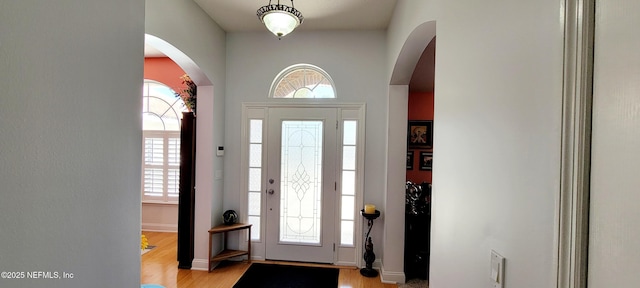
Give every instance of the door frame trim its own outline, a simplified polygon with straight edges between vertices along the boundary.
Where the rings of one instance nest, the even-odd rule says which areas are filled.
[[[593,58],[595,14],[595,0],[565,0],[564,34],[563,83],[561,149],[561,168],[560,191],[557,199],[556,228],[555,246],[556,250],[556,288],[587,288],[587,280],[589,209],[591,127],[593,72]]]
[[[248,161],[248,138],[249,134],[248,127],[248,121],[251,115],[260,115],[266,126],[269,116],[267,112],[269,108],[334,108],[344,112],[337,115],[337,121],[352,119],[358,119],[358,139],[359,143],[365,143],[366,137],[366,103],[349,102],[351,103],[320,102],[315,99],[307,99],[313,102],[290,101],[274,103],[256,102],[242,102],[241,130],[240,175],[241,182],[239,183],[240,191],[239,200],[240,210],[239,217],[241,221],[247,221],[248,205],[248,183],[243,179],[248,179],[247,169]],[[355,214],[354,225],[354,247],[339,246],[339,225],[336,226],[335,238],[336,246],[334,265],[362,267],[363,261],[361,256],[363,232],[363,221]],[[356,174],[356,194],[355,203],[356,207],[364,205],[364,163],[366,146],[362,144],[357,151],[357,169],[362,172]],[[252,241],[253,260],[265,260],[265,218],[261,217],[260,241]],[[240,237],[238,245],[241,249],[247,246],[247,237]],[[355,111],[359,117],[344,117],[346,111]],[[263,130],[263,143],[267,142],[268,136]],[[266,205],[264,200],[261,208],[264,212]],[[335,221],[339,224],[340,220],[339,216]],[[342,139],[342,135],[337,135],[338,139]],[[351,260],[350,254],[354,254]],[[338,194],[336,201],[340,198]],[[354,251],[346,251],[351,249]]]

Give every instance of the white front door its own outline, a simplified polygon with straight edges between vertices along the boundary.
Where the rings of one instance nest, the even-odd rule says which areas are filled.
[[[336,219],[335,198],[336,188],[337,122],[336,118],[337,110],[332,108],[269,108],[268,119],[267,167],[266,222],[266,259],[326,263],[334,263],[334,235]]]

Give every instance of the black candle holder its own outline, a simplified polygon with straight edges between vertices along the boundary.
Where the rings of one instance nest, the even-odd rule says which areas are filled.
[[[364,245],[364,252],[363,257],[367,267],[360,270],[360,274],[366,277],[378,277],[378,272],[372,268],[372,265],[375,260],[375,255],[373,251],[373,244],[371,240],[370,234],[373,224],[373,220],[380,216],[380,211],[375,209],[375,213],[371,214],[365,213],[363,208],[360,212],[363,217],[367,219],[368,223],[368,230],[366,234]]]

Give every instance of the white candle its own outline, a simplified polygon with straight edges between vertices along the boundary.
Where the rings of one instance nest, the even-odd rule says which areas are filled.
[[[375,205],[371,204],[365,204],[364,209],[364,213],[367,214],[375,214]]]

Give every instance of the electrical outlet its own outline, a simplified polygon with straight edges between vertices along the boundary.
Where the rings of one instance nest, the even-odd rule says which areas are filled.
[[[491,272],[490,276],[492,288],[504,288],[504,270],[505,261],[504,257],[499,254],[493,250],[491,250]]]

